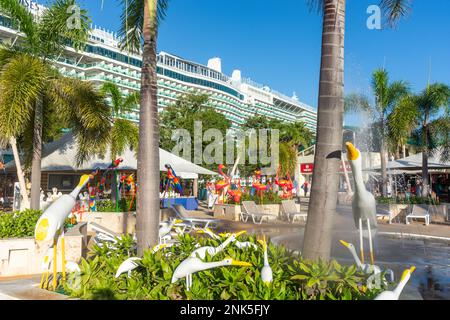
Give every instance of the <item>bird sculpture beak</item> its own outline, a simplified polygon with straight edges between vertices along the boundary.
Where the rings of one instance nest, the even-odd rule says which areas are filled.
[[[339,240],[341,244],[348,248],[350,245],[350,244],[342,240]]]
[[[348,159],[353,161],[358,159],[360,154],[358,150],[352,143],[348,142],[346,143],[348,154]]]
[[[240,261],[232,260],[232,266],[238,266],[247,267],[251,267],[252,265],[251,263],[245,262]]]
[[[417,267],[413,266],[410,268],[405,270],[402,275],[401,280],[401,281],[405,281],[403,280],[409,275],[413,273],[416,268]]]
[[[243,234],[244,234],[248,231],[245,230],[235,233],[236,238]]]
[[[88,175],[83,175],[80,179],[80,181],[78,185],[78,187],[82,187],[90,180],[90,176]]]
[[[175,220],[174,223],[177,224],[184,222],[181,220]]]

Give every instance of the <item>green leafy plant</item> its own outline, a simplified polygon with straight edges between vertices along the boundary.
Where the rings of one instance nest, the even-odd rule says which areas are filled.
[[[39,218],[42,214],[42,211],[38,210],[25,210],[21,212],[5,213],[0,213],[0,239],[9,238],[13,238],[30,237],[34,235],[35,226]]]
[[[284,247],[269,243],[268,248],[269,261],[273,272],[273,283],[269,285],[264,284],[259,273],[264,264],[263,252],[255,236],[241,236],[239,241],[249,241],[258,245],[258,249],[239,249],[231,244],[213,258],[207,255],[204,262],[219,261],[231,256],[234,260],[247,261],[253,265],[248,268],[226,267],[212,269],[194,274],[191,290],[187,292],[184,279],[172,284],[171,280],[174,270],[197,246],[217,246],[222,242],[205,236],[199,238],[186,234],[179,237],[179,244],[154,253],[150,250],[145,251],[141,261],[136,261],[140,266],[133,270],[129,278],[126,273],[115,279],[115,274],[120,264],[130,257],[136,256],[134,242],[130,236],[119,239],[113,248],[106,245],[93,247],[92,255],[81,263],[80,286],[73,288],[67,284],[63,290],[72,296],[84,299],[172,300],[322,300],[356,300],[374,296],[379,290],[367,290],[364,286],[368,276],[358,271],[355,266],[342,266],[335,261],[328,262],[322,261],[316,262],[303,260],[300,256]]]

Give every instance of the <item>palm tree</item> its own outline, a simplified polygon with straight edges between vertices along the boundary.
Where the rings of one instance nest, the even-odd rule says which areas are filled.
[[[46,104],[49,100],[47,98],[52,85],[56,85],[54,76],[49,73],[49,60],[56,58],[63,51],[69,42],[74,49],[81,49],[87,40],[89,29],[89,20],[84,9],[80,11],[79,24],[75,28],[69,22],[72,17],[71,7],[77,4],[74,0],[57,0],[45,11],[39,19],[35,19],[31,13],[17,0],[0,0],[0,10],[10,17],[13,23],[18,26],[20,31],[25,34],[25,38],[20,40],[18,45],[9,48],[7,53],[2,54],[3,73],[7,72],[5,68],[13,68],[27,72],[19,63],[25,61],[36,72],[33,84],[26,78],[19,74],[21,92],[24,104],[20,105],[18,112],[23,114],[19,115],[8,112],[9,116],[16,115],[18,120],[14,120],[14,131],[8,133],[16,135],[20,126],[32,118],[33,122],[32,148],[31,199],[31,209],[39,209],[40,194],[42,139]],[[27,93],[24,89],[31,90]]]
[[[138,254],[142,255],[144,250],[158,243],[158,229],[160,218],[159,179],[159,131],[157,97],[157,75],[156,71],[157,59],[156,48],[159,22],[164,17],[168,4],[168,0],[126,0],[122,18],[121,34],[124,40],[123,46],[134,52],[139,52],[142,44],[142,72],[141,76],[139,137],[137,177],[138,181],[137,204],[136,210],[137,222],[136,229],[138,245]]]
[[[412,98],[417,109],[417,120],[418,126],[413,133],[413,140],[422,154],[422,196],[426,198],[429,194],[429,186],[428,157],[437,151],[441,151],[441,161],[448,161],[450,158],[450,119],[449,115],[450,105],[450,86],[440,83],[436,83],[430,85],[418,95]]]
[[[373,124],[377,127],[378,134],[380,141],[380,152],[382,180],[382,188],[383,196],[387,196],[387,171],[389,127],[388,123],[389,116],[392,112],[391,121],[398,120],[404,120],[401,118],[408,118],[407,114],[402,111],[411,110],[402,108],[407,105],[406,100],[399,104],[402,100],[409,92],[409,88],[407,83],[403,81],[396,81],[389,84],[389,76],[387,71],[383,69],[378,69],[373,72],[372,77],[372,89],[375,97],[375,101],[372,105],[366,96],[350,95],[346,100],[346,105],[348,109],[361,110],[368,112],[372,119]],[[396,128],[390,132],[392,138],[401,139],[405,134],[406,127],[400,131],[398,126],[391,127],[391,129]],[[404,124],[404,121],[400,121]]]
[[[312,184],[310,204],[303,245],[303,256],[308,259],[329,258],[331,247],[331,229],[333,222],[333,217],[336,211],[339,177],[339,166],[341,159],[343,116],[344,110],[344,44],[346,5],[346,0],[308,0],[309,6],[315,6],[323,15],[322,47],[318,109],[318,119],[316,139],[315,167]],[[381,0],[381,5],[386,13],[387,21],[394,23],[409,10],[409,0]]]

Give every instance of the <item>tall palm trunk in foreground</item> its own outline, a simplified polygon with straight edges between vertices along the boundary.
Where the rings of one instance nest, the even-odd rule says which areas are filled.
[[[331,229],[336,210],[339,179],[339,166],[341,162],[342,137],[344,106],[344,45],[346,0],[325,0],[323,6],[324,11],[319,95],[318,110],[317,141],[315,157],[315,171],[313,177],[308,217],[304,238],[303,251],[304,258],[316,260],[320,258],[329,259],[331,247]]]
[[[142,65],[141,88],[140,122],[139,129],[139,145],[137,175],[138,179],[137,204],[137,221],[136,228],[138,243],[138,254],[142,255],[144,250],[154,245],[158,242],[158,231],[160,216],[159,181],[159,130],[157,100],[156,55],[157,25],[157,0],[145,0],[144,11],[144,20],[143,35],[144,39]]]
[[[30,205],[32,210],[40,210],[40,199],[41,177],[42,136],[43,112],[43,108],[42,101],[39,95],[36,102],[35,112],[33,134],[33,152],[32,159],[31,182],[31,200]]]

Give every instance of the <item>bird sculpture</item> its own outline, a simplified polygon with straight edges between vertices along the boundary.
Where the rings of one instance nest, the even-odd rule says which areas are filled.
[[[246,233],[246,231],[242,231],[231,235],[221,244],[217,247],[207,246],[201,247],[195,250],[191,253],[190,257],[197,257],[201,259],[205,259],[207,253],[212,257],[224,250],[226,246],[227,246],[232,242],[239,236],[245,233]]]
[[[166,236],[170,235],[170,233],[175,224],[182,223],[183,221],[181,220],[175,219],[167,223],[163,223],[159,230],[159,235],[160,243],[166,242],[164,241],[163,241]]]
[[[262,244],[264,253],[264,265],[262,269],[261,270],[261,277],[264,283],[264,284],[269,285],[272,283],[273,279],[273,273],[268,261],[267,244],[265,238],[265,236],[263,236],[263,240],[259,242]]]
[[[221,240],[221,237],[215,234],[211,229],[207,228],[196,228],[195,231],[200,234],[206,234],[210,236],[212,238],[216,240]]]
[[[139,264],[135,261],[139,261],[143,259],[136,257],[131,257],[123,262],[119,267],[116,273],[115,278],[118,278],[121,274],[126,273],[128,274],[128,277],[131,277],[131,272],[138,267],[139,267]]]
[[[267,185],[264,185],[261,181],[261,170],[259,169],[258,168],[255,172],[255,180],[252,185],[253,189],[254,187],[256,191],[260,198],[260,204],[263,204],[263,199],[264,191],[267,190]]]
[[[178,281],[179,279],[186,278],[186,288],[189,292],[192,285],[192,274],[195,273],[219,267],[228,266],[252,267],[252,265],[247,262],[237,261],[230,258],[225,258],[224,260],[217,262],[204,262],[198,258],[193,257],[189,257],[178,265],[173,274],[171,282],[174,283]]]
[[[237,248],[242,249],[252,248],[256,250],[258,250],[258,246],[255,244],[249,241],[241,242],[236,239],[233,242],[233,243]],[[227,238],[231,236],[233,234],[229,233],[222,233],[221,232],[220,237],[224,237]]]
[[[379,294],[374,300],[398,300],[403,290],[410,278],[415,269],[416,269],[414,265],[410,268],[404,271],[400,281],[396,288],[392,291],[384,291]]]
[[[372,236],[376,234],[377,228],[376,203],[373,194],[366,190],[363,179],[362,170],[362,161],[360,152],[352,143],[348,142],[346,144],[348,153],[348,157],[352,170],[355,183],[355,191],[352,202],[352,210],[355,224],[358,229],[359,227],[360,249],[361,262],[364,263],[364,253],[363,236],[367,237],[369,242],[370,257],[372,266],[374,263],[374,255],[372,241],[373,241]],[[367,235],[362,231],[365,229],[367,230]]]
[[[53,287],[56,291],[57,255],[57,240],[61,234],[62,265],[63,279],[65,279],[65,255],[64,230],[64,224],[65,220],[70,214],[73,208],[76,204],[76,200],[80,192],[93,176],[93,174],[89,175],[83,175],[80,180],[78,185],[70,194],[61,196],[49,206],[37,221],[34,234],[36,242],[41,243],[53,240]]]
[[[66,261],[66,268],[67,272],[72,273],[80,273],[81,271],[80,267],[79,266],[76,262],[72,261],[68,260],[70,261]]]
[[[239,204],[242,196],[241,185],[240,180],[238,180],[238,182],[236,184],[236,189],[232,190],[233,189],[229,189],[227,192],[228,196],[235,202],[233,203]]]
[[[183,195],[183,190],[180,181],[179,177],[176,174],[174,170],[171,166],[170,164],[166,164],[165,166],[167,170],[167,177],[171,186],[172,186],[174,190],[175,190],[181,195]]]
[[[365,264],[361,261],[356,252],[356,249],[353,244],[340,240],[340,243],[343,245],[349,250],[353,257],[358,268],[364,273],[369,275],[373,275],[375,277],[378,275],[380,275],[382,271],[380,267],[376,265],[370,264]],[[393,282],[394,280],[394,274],[392,270],[388,269],[387,269],[385,274],[389,275],[389,281]],[[370,290],[373,287],[372,282],[373,284],[372,278],[369,278],[367,282]]]
[[[229,186],[230,184],[230,177],[229,177],[222,171],[227,167],[222,164],[221,163],[218,167],[218,171],[219,173],[223,178],[224,179],[217,182],[216,181],[215,188],[217,193],[221,193],[221,198],[222,200],[218,203],[225,203],[225,196],[224,192],[225,188]]]

